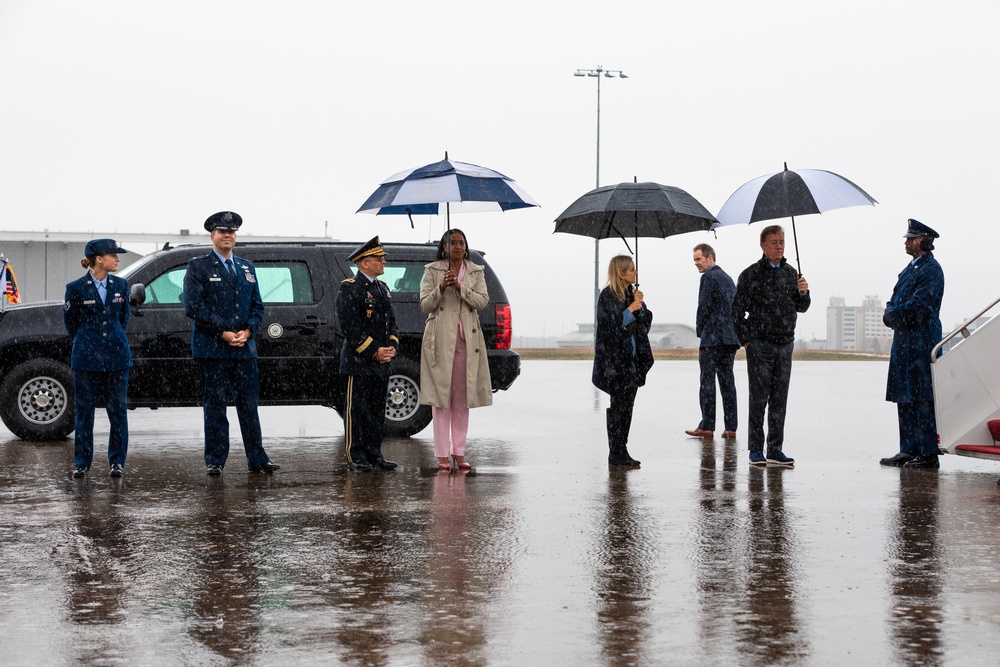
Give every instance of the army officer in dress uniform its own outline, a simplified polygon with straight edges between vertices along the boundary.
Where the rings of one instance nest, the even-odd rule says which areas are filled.
[[[271,473],[281,467],[270,461],[262,445],[262,436],[258,412],[258,383],[257,352],[254,336],[263,323],[264,309],[253,262],[233,255],[237,231],[242,223],[242,217],[230,210],[211,215],[204,223],[205,230],[210,231],[213,250],[206,255],[189,260],[184,281],[183,301],[186,315],[193,320],[191,344],[193,357],[200,367],[203,390],[205,445],[204,457],[208,476],[221,475],[229,453],[229,424],[226,414],[228,394],[233,397],[240,425],[249,472]]]
[[[127,398],[129,371],[133,361],[125,330],[129,317],[128,281],[110,274],[118,270],[119,260],[118,254],[128,252],[111,239],[94,239],[87,243],[81,265],[89,270],[85,276],[67,285],[64,300],[64,325],[72,341],[71,365],[74,377],[75,441],[73,478],[83,478],[91,467],[93,456],[93,433],[95,410],[99,403],[103,403],[110,421],[108,456],[111,477],[123,476],[128,443]]]
[[[376,467],[393,470],[397,464],[384,458],[381,449],[384,430],[385,406],[391,362],[399,348],[395,315],[387,285],[377,278],[384,273],[386,254],[376,236],[353,252],[349,259],[357,265],[356,276],[341,282],[336,301],[337,316],[344,338],[340,362],[340,373],[347,378],[345,426],[347,465],[350,470],[369,471]]]

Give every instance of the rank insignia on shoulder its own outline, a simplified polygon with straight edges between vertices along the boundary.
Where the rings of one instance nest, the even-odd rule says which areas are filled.
[[[354,283],[356,279],[352,278],[348,278],[341,281],[343,285],[343,283]]]

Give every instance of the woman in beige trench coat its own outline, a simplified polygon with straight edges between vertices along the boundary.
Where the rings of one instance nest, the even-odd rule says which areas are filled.
[[[457,469],[472,469],[464,457],[468,428],[469,408],[492,405],[492,388],[485,342],[478,314],[487,304],[489,300],[483,267],[470,261],[466,236],[461,230],[452,229],[445,232],[439,244],[437,261],[426,265],[420,292],[420,304],[422,311],[428,314],[421,350],[421,403],[432,406],[435,453],[440,470],[451,469],[451,456]]]

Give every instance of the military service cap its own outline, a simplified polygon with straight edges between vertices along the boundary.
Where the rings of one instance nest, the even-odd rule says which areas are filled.
[[[242,219],[240,215],[234,212],[228,211],[223,211],[214,214],[205,220],[204,227],[209,233],[216,230],[236,231],[242,226]]]
[[[906,234],[904,234],[904,238],[915,238],[920,237],[939,238],[939,234],[928,226],[914,219],[908,219],[908,226]]]
[[[379,237],[375,236],[366,243],[354,250],[349,257],[349,261],[353,262],[357,262],[367,257],[383,257],[387,254],[382,248],[380,244]]]
[[[100,256],[108,254],[116,254],[130,252],[119,246],[115,240],[108,238],[94,239],[88,242],[85,247],[84,256],[89,257]]]

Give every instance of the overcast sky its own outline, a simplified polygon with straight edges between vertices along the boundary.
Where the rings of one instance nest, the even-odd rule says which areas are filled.
[[[893,0],[558,3],[383,2],[373,3],[216,1],[0,0],[0,229],[82,231],[112,236],[117,232],[198,230],[209,213],[229,208],[243,215],[245,233],[323,236],[347,240],[423,241],[440,236],[444,220],[423,216],[412,231],[406,218],[354,213],[385,177],[444,157],[491,167],[515,179],[542,207],[502,213],[474,213],[451,217],[497,270],[512,301],[515,335],[559,335],[593,319],[594,240],[552,232],[554,218],[595,184],[596,82],[572,76],[576,68],[621,68],[630,78],[601,80],[601,185],[637,179],[681,187],[716,214],[733,190],[756,176],[789,167],[826,169],[842,174],[868,191],[880,204],[796,219],[802,267],[812,287],[813,308],[799,320],[798,336],[826,338],[826,304],[836,295],[857,306],[868,293],[886,300],[906,260],[902,239],[907,217],[918,218],[941,233],[936,254],[947,276],[942,318],[946,332],[998,296],[994,197],[1000,151],[999,3],[994,0]],[[759,224],[639,242],[639,278],[655,321],[693,323],[699,277],[691,261],[691,246],[707,240],[732,277],[760,257]],[[602,285],[608,259],[625,248],[620,240],[601,241]]]

